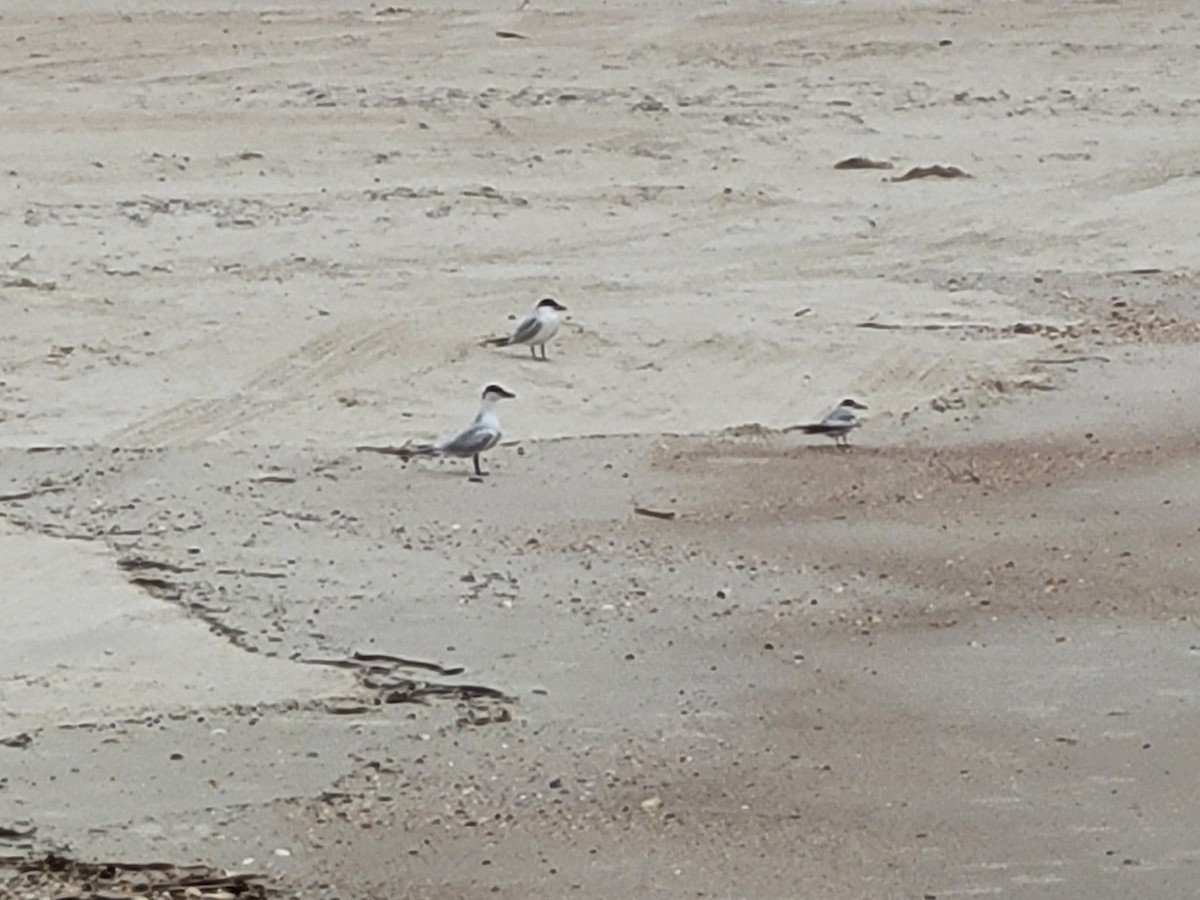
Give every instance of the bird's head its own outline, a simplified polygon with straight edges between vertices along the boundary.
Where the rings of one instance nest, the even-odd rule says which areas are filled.
[[[861,410],[867,410],[866,406],[852,399],[848,398],[842,401],[839,405],[843,407]]]
[[[547,310],[564,311],[568,309],[553,298],[544,298],[537,305],[537,310]]]
[[[501,386],[493,383],[486,386],[483,392],[482,397],[485,401],[489,400],[494,401],[502,399],[513,399],[516,395],[510,392]]]

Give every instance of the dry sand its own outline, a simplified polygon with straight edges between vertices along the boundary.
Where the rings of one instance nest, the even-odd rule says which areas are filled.
[[[1200,461],[1200,17],[1175,0],[1092,2],[539,3],[462,6],[203,0],[88,3],[10,3],[0,14],[4,112],[0,280],[0,615],[0,893],[51,897],[57,888],[15,868],[57,847],[82,860],[195,862],[264,874],[273,896],[352,900],[471,897],[714,898],[1193,897],[1200,854],[1197,600]],[[404,462],[353,448],[435,436],[464,423],[488,380],[515,390],[486,483],[468,482],[464,462]],[[570,307],[547,364],[479,345],[546,294]],[[849,394],[871,406],[850,453],[783,431]],[[972,178],[892,180],[927,165],[958,166]],[[892,168],[834,170],[859,155]]]

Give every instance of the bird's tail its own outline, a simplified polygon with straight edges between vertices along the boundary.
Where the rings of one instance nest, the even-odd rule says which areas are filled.
[[[413,444],[405,445],[406,456],[410,458],[416,456],[437,456],[441,454],[441,449],[434,444],[426,443],[411,445]]]
[[[481,342],[481,346],[494,346],[501,347],[508,346],[510,342],[510,338],[506,336],[504,337],[492,338],[486,339]]]
[[[435,456],[440,454],[440,450],[435,444],[429,443],[413,443],[412,440],[408,440],[401,446],[392,451],[403,460],[407,460],[419,456]]]
[[[355,448],[361,452],[372,452],[399,457],[405,461],[415,456],[433,456],[440,455],[441,451],[437,445],[428,443],[415,444],[410,440],[399,446],[383,446],[361,445]]]
[[[818,424],[803,424],[799,425],[789,426],[782,429],[784,433],[798,431],[807,434],[819,434],[828,432],[829,426]]]

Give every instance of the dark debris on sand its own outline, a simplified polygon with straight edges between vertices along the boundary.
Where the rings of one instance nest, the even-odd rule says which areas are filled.
[[[285,896],[265,884],[265,876],[248,873],[225,873],[203,866],[178,865],[164,862],[136,863],[95,863],[79,861],[58,852],[13,856],[0,854],[0,895],[9,900],[171,900],[268,900]]]

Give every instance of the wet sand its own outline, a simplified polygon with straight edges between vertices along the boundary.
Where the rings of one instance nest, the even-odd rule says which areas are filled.
[[[61,847],[81,861],[165,861],[260,873],[271,896],[314,898],[473,897],[1192,897],[1200,822],[1187,800],[1200,784],[1195,718],[1200,342],[1197,255],[1200,21],[1165,2],[1087,5],[871,3],[398,7],[292,3],[258,8],[195,1],[111,7],[66,3],[0,17],[0,63],[6,74],[5,252],[0,269],[0,557],[10,575],[0,612],[0,887],[17,897],[53,894],[14,866]],[[469,461],[408,461],[354,449],[431,438],[465,423],[491,380],[515,391],[485,482],[468,481]],[[481,345],[547,294],[570,310],[547,363]],[[871,407],[848,452],[785,430],[850,395]],[[972,177],[891,180],[936,163]],[[892,168],[836,170],[857,155]]]

